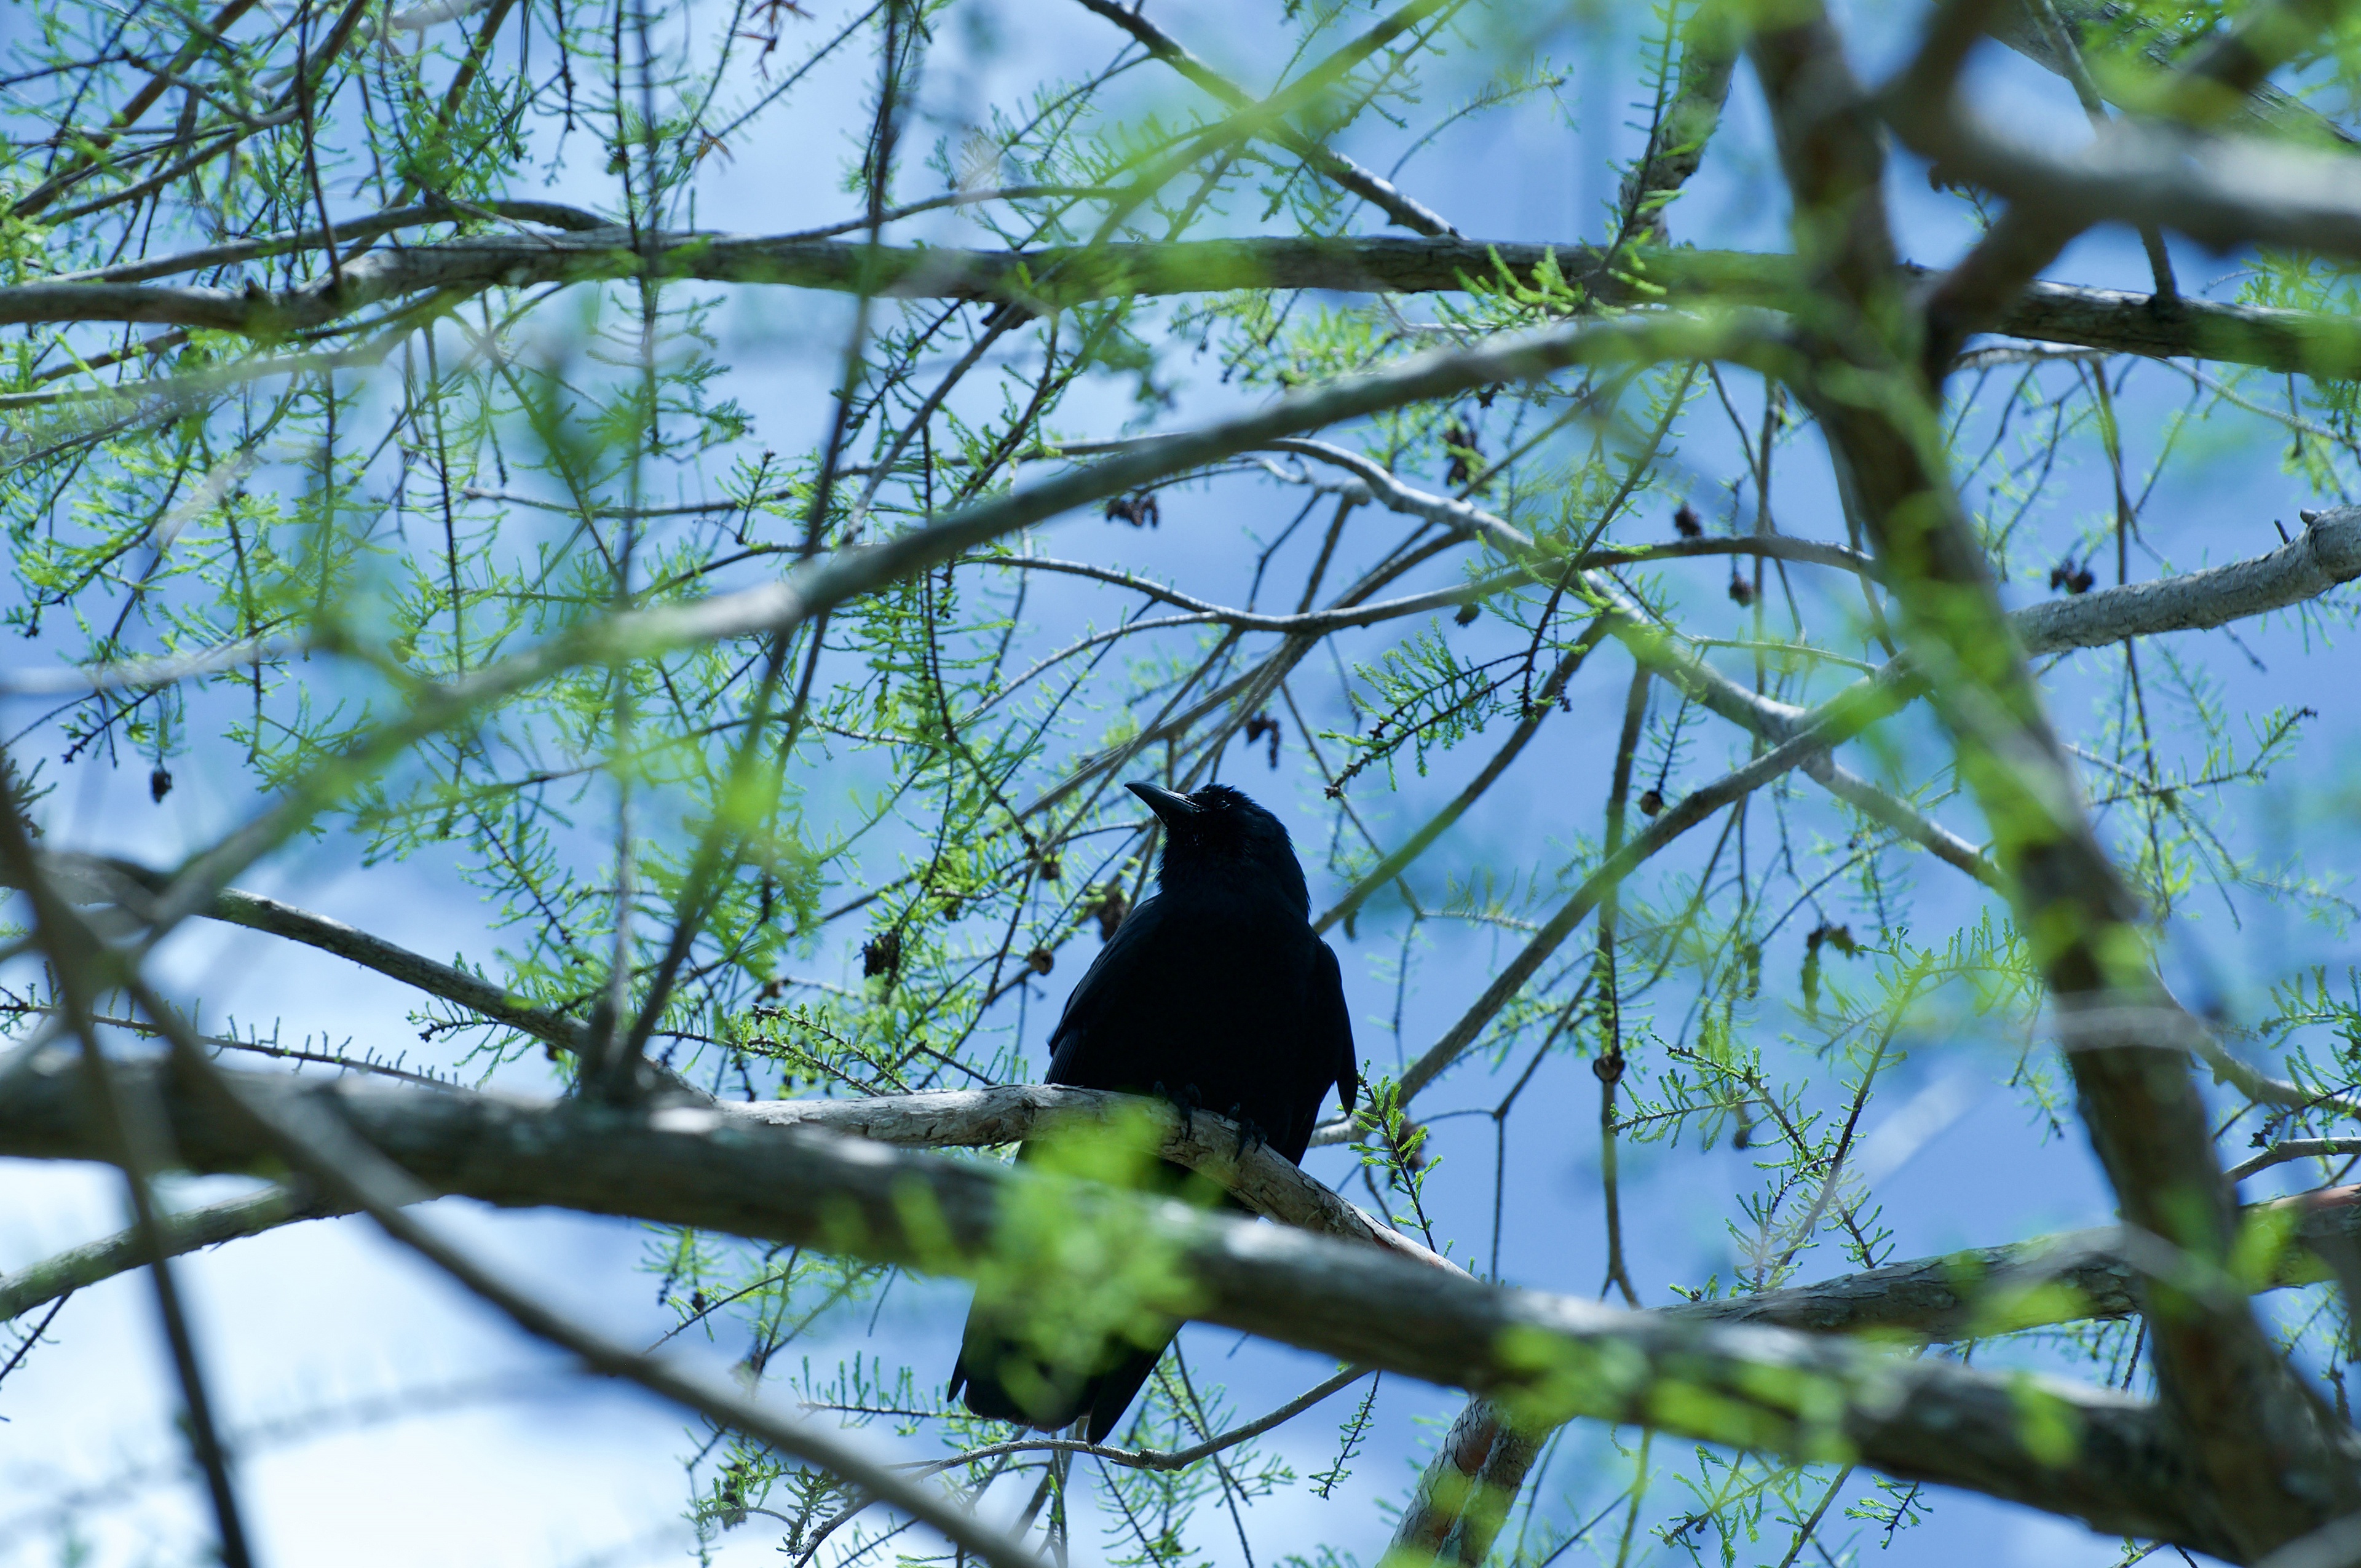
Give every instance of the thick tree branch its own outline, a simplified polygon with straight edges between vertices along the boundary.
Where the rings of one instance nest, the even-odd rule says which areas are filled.
[[[1646,1424],[1708,1441],[1810,1457],[1852,1456],[1895,1475],[1960,1485],[2117,1530],[2220,1552],[2232,1545],[2190,1507],[2186,1464],[2147,1406],[2105,1391],[1912,1360],[1785,1331],[1703,1323],[1493,1287],[1356,1245],[1077,1188],[1060,1199],[1061,1224],[1118,1227],[1129,1247],[1169,1249],[1186,1286],[1150,1287],[1149,1306],[1504,1399],[1532,1428],[1579,1417]],[[708,1107],[622,1109],[579,1100],[546,1105],[354,1080],[323,1083],[265,1074],[225,1074],[254,1113],[345,1125],[428,1188],[511,1207],[552,1204],[846,1251],[873,1260],[933,1269],[974,1267],[999,1233],[1002,1198],[1038,1177],[753,1123]],[[47,1158],[96,1158],[102,1145],[68,1061],[49,1051],[21,1067],[0,1097],[0,1154]],[[248,1113],[224,1105],[159,1063],[126,1063],[123,1074],[164,1107],[181,1157],[195,1170],[249,1170],[277,1156]],[[2029,1409],[2076,1435],[2068,1448],[2027,1441]]]
[[[325,227],[261,236],[154,258],[118,263],[83,273],[62,274],[45,280],[51,284],[141,282],[182,272],[205,270],[353,240],[373,238],[408,227],[491,217],[571,231],[597,231],[611,226],[596,214],[554,203],[502,200],[457,207],[443,201],[390,209]]]
[[[2347,152],[2321,152],[2239,136],[2213,137],[2120,121],[2110,125],[2086,148],[2066,152],[2024,141],[1977,117],[1964,106],[1897,92],[1882,100],[1885,116],[1904,141],[1958,178],[1975,181],[2037,213],[2073,214],[2083,224],[2106,220],[2181,232],[2219,251],[2258,242],[2347,257],[2361,256],[2361,165]]]
[[[1546,1430],[1517,1420],[1500,1404],[1481,1397],[1470,1399],[1449,1429],[1422,1475],[1391,1542],[1394,1551],[1420,1553],[1435,1562],[1477,1568],[1488,1558],[1497,1535],[1546,1440]]]
[[[977,1091],[939,1091],[862,1099],[717,1102],[714,1108],[752,1124],[822,1131],[909,1148],[994,1147],[1079,1131],[1149,1133],[1158,1156],[1187,1165],[1234,1194],[1255,1212],[1298,1228],[1377,1246],[1419,1263],[1461,1275],[1465,1270],[1379,1222],[1260,1143],[1246,1148],[1240,1130],[1225,1118],[1199,1111],[1185,1130],[1170,1102],[1056,1085],[1014,1085]],[[255,1234],[302,1220],[352,1213],[352,1205],[275,1187],[266,1192],[165,1217],[166,1237],[174,1255]],[[17,1316],[76,1289],[148,1263],[149,1255],[136,1231],[67,1251],[0,1280],[0,1320]]]
[[[1240,1161],[1235,1126],[1201,1112],[1185,1135],[1169,1102],[1050,1085],[1019,1085],[992,1090],[836,1100],[722,1103],[715,1109],[752,1124],[826,1131],[909,1148],[989,1147],[1082,1129],[1150,1130],[1157,1154],[1189,1165],[1235,1193],[1257,1213],[1307,1231],[1369,1244],[1447,1272],[1465,1272],[1378,1222],[1291,1164],[1259,1146]],[[2137,1272],[2119,1256],[2119,1233],[2110,1227],[1926,1257],[1802,1286],[1664,1309],[1667,1315],[1826,1332],[1905,1334],[1935,1343],[2086,1319],[2127,1317],[2138,1312]],[[2321,1283],[2334,1277],[2323,1245],[2361,1240],[2361,1187],[2342,1187],[2245,1207],[2241,1223],[2276,1226],[2275,1214],[2295,1215],[2287,1246],[2247,1288],[2267,1290]],[[352,1213],[350,1205],[274,1186],[253,1195],[163,1217],[163,1228],[174,1255],[250,1236],[298,1221]],[[149,1256],[137,1232],[126,1231],[0,1277],[0,1321],[19,1316],[71,1292],[147,1264]],[[2352,1140],[2301,1140],[2280,1146],[2237,1168],[2241,1176],[2286,1160],[2353,1150]]]
[[[709,233],[642,234],[613,226],[554,233],[486,235],[372,251],[330,277],[280,291],[52,280],[0,287],[0,323],[146,323],[273,337],[333,323],[379,301],[432,292],[465,293],[648,276],[920,298],[1018,303],[1039,310],[1121,295],[1146,297],[1261,288],[1367,292],[1462,291],[1472,278],[1532,284],[1546,266],[1595,300],[1631,306],[1707,297],[1777,308],[1795,302],[1802,280],[1790,257],[1641,247],[1608,260],[1591,248],[1422,237],[1255,238],[1005,253]],[[2147,356],[2191,356],[2329,377],[2361,373],[2361,324],[2340,314],[2186,301],[2180,312],[2158,313],[2145,294],[2037,282],[1989,323],[1992,332]],[[202,264],[206,251],[140,264],[148,277]]]
[[[1943,471],[1934,411],[1912,373],[1918,328],[1892,286],[1892,241],[1883,203],[1883,149],[1834,33],[1817,5],[1804,4],[1749,46],[1772,107],[1783,168],[1795,197],[1798,250],[1814,261],[1830,310],[1817,336],[1815,373],[1802,387],[1902,603],[1912,655],[1959,749],[1960,771],[1982,804],[2012,883],[2017,920],[2059,1006],[2084,1120],[2129,1224],[2178,1248],[2200,1276],[2218,1276],[2231,1256],[2236,1218],[2185,1052],[2130,1021],[2172,1012],[2156,985],[2134,905],[2087,819],[2072,771],[2003,616],[1987,564]],[[2243,1299],[2160,1278],[2143,1290],[2163,1403],[2196,1454],[2213,1525],[2251,1558],[2361,1504],[2361,1473],[2353,1439],[2294,1383]],[[1888,114],[1913,113],[1897,93]]]
[[[274,292],[91,281],[47,281],[0,288],[0,323],[134,321],[270,335],[326,324],[382,300],[429,291],[476,291],[646,276],[1026,305],[1038,310],[1122,295],[1163,295],[1262,288],[1401,292],[1465,290],[1469,277],[1528,281],[1553,260],[1568,280],[1615,302],[1642,299],[1623,279],[1642,268],[1659,287],[1768,300],[1792,284],[1783,259],[1665,250],[1627,257],[1615,272],[1588,249],[1433,238],[1241,239],[992,252],[698,232],[632,235],[620,225],[585,231],[474,236],[373,252],[332,278]],[[200,266],[210,252],[144,264],[152,276],[183,259]]]
[[[2307,515],[2301,533],[2277,552],[2228,565],[2059,599],[2018,609],[2007,618],[2028,652],[2037,654],[2113,644],[2133,637],[2213,628],[2304,603],[2361,576],[2361,507],[2345,507]]]
[[[2142,1310],[2140,1271],[2125,1261],[2121,1231],[2109,1227],[1917,1259],[1807,1285],[1666,1309],[1671,1314],[1696,1312],[1718,1321],[1757,1322],[1814,1332],[1902,1334],[1936,1343],[2075,1321],[2132,1317]],[[2251,1289],[2264,1290],[2322,1283],[2335,1277],[2321,1247],[2361,1239],[2361,1187],[2342,1187],[2244,1207],[2241,1223],[2293,1223],[2290,1247],[2273,1261],[2266,1277],[2243,1282]]]
[[[1049,1085],[1015,1085],[984,1090],[929,1092],[862,1099],[758,1102],[724,1107],[731,1115],[769,1125],[823,1130],[911,1148],[1000,1146],[1078,1130],[1104,1130],[1125,1120],[1153,1131],[1159,1156],[1188,1166],[1232,1192],[1256,1212],[1304,1230],[1367,1244],[1455,1274],[1465,1270],[1374,1219],[1263,1144],[1245,1149],[1243,1134],[1227,1119],[1202,1112],[1192,1114],[1187,1130],[1170,1103],[1100,1091]]]

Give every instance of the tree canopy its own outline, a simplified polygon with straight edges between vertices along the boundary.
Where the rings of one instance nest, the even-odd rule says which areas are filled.
[[[1940,1549],[1916,1525],[1964,1491],[2125,1541],[2279,1567],[2361,1561],[2361,1450],[2346,1397],[2361,1270],[2361,984],[2351,963],[2351,653],[2361,549],[2356,30],[2320,1],[1974,0],[1828,12],[1817,0],[1126,8],[1114,0],[730,0],[36,2],[17,14],[0,113],[0,511],[10,538],[0,877],[15,891],[0,995],[0,1156],[119,1167],[128,1229],[0,1275],[0,1384],[72,1345],[71,1297],[117,1276],[151,1296],[211,1552],[257,1561],[243,1429],[181,1255],[289,1227],[371,1226],[584,1367],[679,1403],[690,1552],[1019,1563],[1797,1562]],[[1301,1171],[1213,1115],[1038,1082],[1064,993],[1151,885],[1158,840],[1129,781],[1238,784],[1288,820],[1344,969],[1373,1102],[1323,1124]],[[1027,1306],[1045,1341],[1192,1321],[1108,1445],[978,1421],[943,1396],[960,1299],[939,1279]],[[1983,1093],[2099,1173],[2118,1224],[1940,1236],[1888,1201],[1896,1171]],[[639,1227],[664,1326],[630,1339],[562,1306],[563,1287],[455,1239],[436,1198],[600,1214]],[[406,987],[403,1014],[265,1001],[287,955]],[[1266,1220],[1133,1196],[1126,1173],[1161,1154]],[[71,1526],[72,1502],[0,1519],[0,1541]],[[1459,1409],[1402,1475],[1417,1413]]]

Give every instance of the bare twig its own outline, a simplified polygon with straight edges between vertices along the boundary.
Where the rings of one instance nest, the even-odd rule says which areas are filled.
[[[1061,1453],[1084,1455],[1126,1467],[1170,1472],[1181,1470],[1263,1433],[1289,1420],[1370,1374],[1370,1367],[1345,1367],[1311,1389],[1258,1418],[1180,1450],[1133,1450],[1071,1439],[1040,1438],[1015,1441],[966,1451],[950,1459],[927,1462],[923,1468],[931,1472],[1022,1453]]]
[[[1341,188],[1365,199],[1387,214],[1393,222],[1424,235],[1457,236],[1459,232],[1444,219],[1380,176],[1281,121],[1272,129],[1273,137]],[[1219,74],[1136,10],[1127,10],[1109,0],[1079,0],[1086,8],[1122,27],[1152,53],[1235,112],[1257,107],[1257,102],[1243,89]]]
[[[0,1320],[15,1318],[76,1290],[147,1264],[149,1256],[145,1238],[135,1229],[49,1257],[0,1278]],[[259,1234],[296,1221],[350,1212],[335,1204],[323,1202],[280,1185],[256,1194],[187,1212],[159,1215],[159,1228],[170,1254],[176,1255]]]

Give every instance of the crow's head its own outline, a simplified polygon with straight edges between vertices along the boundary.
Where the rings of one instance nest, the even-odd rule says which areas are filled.
[[[1145,782],[1126,786],[1154,811],[1166,829],[1166,845],[1159,872],[1159,884],[1169,890],[1178,883],[1217,880],[1233,885],[1258,878],[1274,886],[1297,910],[1309,914],[1308,888],[1286,828],[1278,818],[1240,792],[1225,784],[1211,784],[1184,795]]]

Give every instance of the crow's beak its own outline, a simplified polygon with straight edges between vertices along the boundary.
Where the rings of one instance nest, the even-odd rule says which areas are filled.
[[[1125,786],[1140,799],[1170,828],[1198,814],[1201,808],[1186,796],[1148,783],[1134,782]]]

